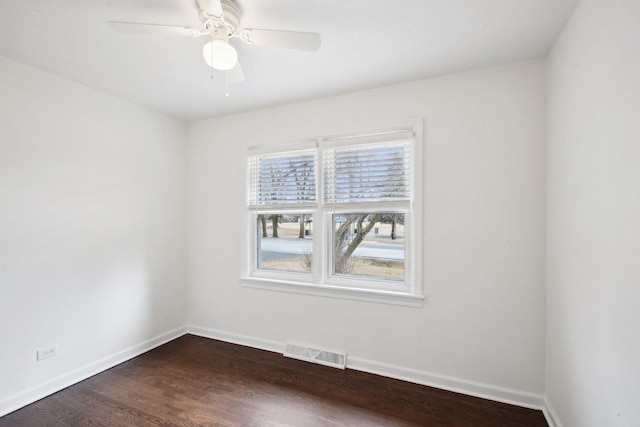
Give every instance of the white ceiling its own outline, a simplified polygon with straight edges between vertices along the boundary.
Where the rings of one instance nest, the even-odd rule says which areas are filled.
[[[540,57],[546,54],[578,0],[239,0],[243,11],[240,27],[318,32],[322,38],[322,47],[316,53],[244,45],[234,38],[246,81],[230,85],[230,97],[225,97],[224,73],[218,72],[213,82],[201,51],[208,38],[198,38],[121,34],[110,29],[105,23],[110,20],[201,27],[196,0],[0,0],[0,54],[96,89],[185,120],[193,120],[394,83]]]

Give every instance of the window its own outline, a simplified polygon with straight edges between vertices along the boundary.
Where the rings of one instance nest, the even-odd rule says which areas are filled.
[[[355,132],[319,136],[306,141],[256,145],[248,149],[247,175],[249,235],[247,239],[247,266],[244,282],[249,285],[289,291],[421,306],[421,147],[421,122],[413,121]]]

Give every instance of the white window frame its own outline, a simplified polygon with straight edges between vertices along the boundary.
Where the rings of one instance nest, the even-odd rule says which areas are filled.
[[[423,131],[421,118],[368,127],[321,134],[297,140],[278,141],[248,145],[245,150],[244,163],[246,168],[250,156],[309,149],[314,146],[316,150],[316,204],[263,207],[249,207],[248,192],[245,207],[247,230],[244,248],[245,267],[241,279],[242,285],[246,287],[401,305],[419,307],[423,305],[422,264],[422,154]],[[332,145],[341,144],[348,145],[352,141],[372,141],[385,138],[384,134],[407,132],[412,135],[411,196],[409,202],[375,202],[338,204],[324,201],[322,149]],[[404,232],[405,236],[405,273],[404,282],[356,276],[333,275],[333,235],[332,218],[335,213],[361,213],[396,212],[405,214]],[[258,214],[284,213],[313,215],[313,269],[312,273],[257,269]],[[249,189],[248,172],[245,168],[245,189]]]

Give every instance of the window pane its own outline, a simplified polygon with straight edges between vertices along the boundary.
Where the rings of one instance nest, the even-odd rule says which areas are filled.
[[[404,225],[405,216],[401,213],[348,213],[348,214],[333,214],[334,243],[333,270],[334,275],[362,276],[388,280],[404,280],[405,250]]]
[[[349,146],[326,149],[324,153],[324,201],[330,203],[343,203],[377,201],[398,201],[410,199],[411,183],[411,145],[407,143],[389,143],[380,145]]]
[[[257,220],[257,238],[258,246],[257,267],[261,269],[312,273],[313,257],[313,216],[309,214],[292,214],[280,213],[278,214],[259,214]]]
[[[277,205],[286,204],[315,203],[316,199],[315,176],[315,152],[302,151],[273,155],[251,156],[249,160],[249,205],[254,206]]]

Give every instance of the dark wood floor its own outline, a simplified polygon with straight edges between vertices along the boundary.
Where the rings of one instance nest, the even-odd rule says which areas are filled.
[[[523,426],[548,426],[541,412],[463,395],[351,370],[340,370],[286,358],[279,354],[221,342],[191,335],[187,335],[173,341],[1,418],[0,426],[316,426]]]

